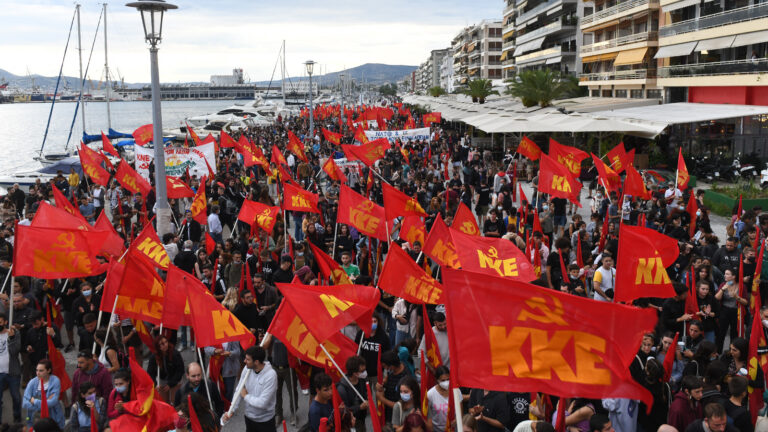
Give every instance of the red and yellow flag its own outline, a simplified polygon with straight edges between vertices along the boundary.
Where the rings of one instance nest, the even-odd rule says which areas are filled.
[[[111,312],[115,301],[115,296],[118,296],[115,310],[119,315],[130,318],[147,321],[157,325],[161,323],[170,328],[178,328],[178,323],[170,322],[166,319],[165,310],[166,287],[163,281],[151,265],[139,257],[135,250],[130,249],[121,262],[113,261],[110,265],[100,307],[102,311]]]
[[[433,368],[436,368],[442,364],[443,360],[442,360],[440,351],[432,326],[430,322],[425,304],[422,304],[422,308],[424,335],[424,342],[425,346],[424,348],[426,355],[427,364]]]
[[[338,222],[348,224],[356,228],[361,234],[385,241],[387,240],[387,235],[385,213],[384,208],[376,204],[372,201],[355,192],[350,188],[342,184],[340,189],[338,205]]]
[[[288,132],[289,141],[286,148],[299,158],[301,160],[305,162],[309,162],[308,161],[303,143],[299,139],[293,132],[289,131]]]
[[[475,216],[469,208],[462,202],[460,202],[452,223],[452,227],[468,235],[480,235],[480,231]]]
[[[109,181],[110,176],[108,172],[101,166],[102,160],[101,156],[97,153],[89,148],[81,142],[81,145],[78,152],[78,155],[84,172],[93,182],[102,186],[107,186]]]
[[[147,224],[137,236],[131,244],[131,248],[140,256],[155,267],[165,270],[169,269],[170,260],[164,247],[151,224]]]
[[[422,268],[418,266],[412,258],[395,243],[393,243],[387,255],[381,275],[378,282],[380,288],[394,296],[402,298],[411,303],[417,304],[421,303],[442,304],[443,287],[438,281],[426,274]]]
[[[581,172],[581,162],[589,156],[587,153],[574,147],[563,145],[551,138],[549,140],[549,156],[557,162],[567,168],[571,175],[575,177],[579,176]]]
[[[222,130],[220,133],[220,147],[223,148],[233,148],[237,147],[237,143],[234,140],[229,134]]]
[[[439,112],[430,112],[432,113],[427,113],[422,116],[422,121],[425,126],[430,126],[432,122],[433,123],[440,123],[441,119],[441,113]]]
[[[600,159],[592,153],[593,162],[598,172],[601,185],[609,191],[618,192],[621,187],[621,180],[617,172],[612,169],[608,166]]]
[[[463,270],[528,282],[537,278],[532,265],[526,258],[523,252],[510,241],[499,238],[468,235],[450,227],[450,234]]]
[[[104,272],[104,268],[95,257],[103,253],[105,244],[110,238],[110,233],[106,231],[85,231],[77,229],[49,228],[17,225],[13,250],[14,256],[13,276],[31,276],[43,279],[51,279],[93,276]]]
[[[386,183],[382,183],[383,191],[383,196],[385,212],[387,220],[392,220],[399,216],[406,216],[410,215],[417,216],[427,216],[424,210],[417,201],[415,197],[410,197]]]
[[[690,178],[684,159],[682,153],[682,148],[679,148],[679,151],[677,167],[677,183],[676,185],[677,189],[684,190],[687,188]]]
[[[283,209],[287,210],[304,212],[321,213],[317,206],[319,201],[318,195],[309,192],[297,186],[292,185],[289,183],[283,183],[284,198],[283,201]]]
[[[188,123],[185,122],[186,129],[189,133],[193,141],[193,142],[196,146],[200,144],[200,139],[199,137],[192,127],[190,127]]]
[[[342,135],[339,133],[335,133],[328,130],[324,128],[322,128],[322,132],[325,139],[326,140],[336,145],[341,145],[341,141]]]
[[[331,180],[338,181],[342,183],[346,183],[347,179],[343,171],[337,165],[332,157],[328,157],[328,158],[322,167],[323,170],[328,176]]]
[[[620,173],[625,170],[628,166],[632,164],[634,157],[634,150],[627,154],[622,141],[617,146],[610,150],[606,155],[608,159],[609,163],[608,164],[616,173]]]
[[[356,129],[355,127],[354,139],[362,144],[365,144],[369,142],[369,140],[366,135],[362,127],[363,126],[357,125]]]
[[[674,264],[679,254],[679,248],[675,239],[648,228],[620,224],[619,243],[617,261],[615,291],[615,301],[628,303],[638,298],[648,297],[667,298],[674,297],[676,294],[666,269]]]
[[[446,266],[454,268],[460,268],[459,258],[454,245],[448,228],[439,213],[438,213],[423,247],[424,253],[431,258],[441,266]]]
[[[532,160],[538,160],[542,152],[536,143],[524,135],[516,151],[518,153]]]
[[[341,145],[342,149],[349,160],[360,160],[367,166],[372,167],[376,161],[382,158],[391,147],[391,145],[386,138],[380,138],[361,145]]]
[[[102,149],[106,152],[116,157],[120,157],[119,153],[118,152],[112,144],[108,137],[102,132],[101,131],[102,145]]]
[[[340,264],[314,244],[310,242],[308,243],[319,268],[320,273],[325,277],[330,278],[335,285],[348,285],[352,283],[348,276]]]
[[[425,224],[419,216],[407,216],[402,219],[399,234],[399,238],[406,241],[412,245],[417,241],[424,247],[426,243],[427,234]]]
[[[152,188],[151,184],[134,170],[128,163],[121,159],[116,172],[115,178],[121,186],[133,194],[140,193],[145,197],[151,192]]]
[[[142,146],[149,142],[153,140],[153,124],[147,124],[142,126],[141,126],[135,130],[132,134],[137,145]]]
[[[569,200],[580,207],[579,197],[582,186],[573,176],[566,166],[557,162],[552,158],[542,153],[540,162],[539,181],[539,192],[547,193],[555,197],[565,198]]]
[[[56,207],[84,221],[84,218],[77,207],[73,203],[67,199],[61,191],[54,185],[52,185],[52,189],[54,197],[54,201],[56,205]]]
[[[273,145],[272,148],[271,158],[271,162],[275,163],[277,166],[286,165],[287,165],[287,162],[285,158],[276,145]]]
[[[251,226],[254,222],[261,228],[269,233],[272,233],[276,220],[277,216],[280,211],[280,207],[274,206],[267,206],[265,204],[245,199],[238,215],[238,219]]]
[[[204,177],[200,182],[198,189],[191,204],[190,209],[193,219],[202,225],[207,225],[207,200],[205,192],[205,186],[206,180]]]
[[[179,178],[168,176],[166,176],[166,185],[168,198],[176,199],[183,198],[191,198],[195,196],[195,192],[182,180]]]

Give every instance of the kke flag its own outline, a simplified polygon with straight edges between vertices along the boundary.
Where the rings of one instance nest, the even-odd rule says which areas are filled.
[[[107,136],[102,132],[101,131],[102,145],[102,150],[116,157],[120,157],[120,156],[118,152],[114,147]]]
[[[441,266],[446,266],[454,268],[459,268],[460,264],[458,256],[450,234],[449,229],[441,217],[439,212],[436,219],[433,224],[430,232],[423,247],[424,253],[431,258]]]
[[[651,406],[653,399],[651,393],[632,379],[628,367],[634,359],[644,334],[653,330],[658,314],[653,310],[591,300],[517,281],[450,269],[444,269],[444,283],[451,288],[445,291],[446,309],[452,312],[447,315],[452,385],[508,392],[527,392],[533,389],[560,397],[621,398],[640,400]]]
[[[324,128],[322,128],[322,133],[325,139],[326,140],[336,145],[341,145],[341,142],[342,134],[332,132]]]
[[[426,274],[422,268],[418,266],[412,258],[395,243],[393,243],[385,261],[384,266],[378,284],[381,289],[395,296],[402,298],[411,303],[417,304],[421,303],[442,304],[443,287],[438,281]]]
[[[322,168],[331,180],[338,181],[342,183],[346,183],[347,179],[345,175],[335,162],[333,158],[329,157],[323,165]]]
[[[616,173],[620,173],[625,170],[628,166],[632,164],[634,157],[634,150],[629,153],[626,152],[622,141],[617,146],[610,150],[606,155],[608,159],[609,163],[608,164]]]
[[[475,217],[467,206],[462,202],[460,202],[451,226],[462,232],[469,235],[480,235],[480,231]]]
[[[532,265],[521,250],[511,242],[504,239],[489,237],[483,237],[465,234],[451,227],[450,233],[460,261],[462,269],[471,272],[482,273],[494,276],[509,278],[526,282],[537,279]]]
[[[581,161],[589,156],[587,153],[574,147],[565,146],[550,138],[549,156],[558,163],[566,167],[573,176],[578,177],[581,172]]]
[[[170,260],[164,247],[157,235],[151,224],[147,224],[137,236],[131,244],[131,248],[135,250],[137,254],[146,260],[152,265],[163,270],[168,270]]]
[[[103,273],[104,269],[96,258],[97,255],[102,254],[106,243],[110,238],[112,233],[108,231],[85,231],[77,229],[48,228],[17,225],[13,253],[13,276],[31,276],[43,279],[49,279],[83,277],[91,276]]]
[[[104,285],[104,291],[100,307],[102,311],[111,312],[115,299],[119,295],[115,309],[119,315],[135,319],[147,321],[157,325],[161,323],[170,328],[178,328],[179,323],[169,321],[165,312],[166,296],[165,284],[153,267],[138,256],[134,249],[129,251],[121,262],[113,261],[110,265],[107,280]],[[171,309],[179,306],[169,305]]]
[[[333,281],[334,285],[351,285],[352,283],[346,273],[337,261],[333,260],[329,255],[322,251],[319,247],[315,246],[312,242],[308,242],[312,253],[315,258],[321,274],[325,277],[329,277]]]
[[[140,193],[145,197],[147,196],[152,189],[151,184],[134,170],[128,163],[121,159],[116,172],[115,178],[121,186],[133,194]]]
[[[426,213],[414,197],[410,197],[386,183],[382,183],[384,206],[387,220],[392,220],[399,216],[407,216],[411,215],[416,216],[427,216]]]
[[[341,362],[352,356],[356,355],[358,345],[340,332],[334,332],[328,340],[318,341],[308,329],[289,301],[282,301],[267,332],[284,343],[291,354],[317,367],[324,368],[329,359],[320,346],[320,342],[332,357]]]
[[[365,144],[369,142],[369,140],[365,134],[363,128],[359,125],[355,128],[354,139],[362,144]]]
[[[308,161],[303,143],[299,139],[293,132],[289,131],[288,132],[289,141],[286,148],[299,158],[301,160],[305,162],[309,162]]]
[[[432,123],[440,123],[441,119],[441,113],[439,112],[430,112],[432,113],[427,113],[422,116],[422,121],[425,126],[429,126]]]
[[[169,176],[166,176],[166,185],[168,198],[178,199],[183,198],[191,198],[195,196],[195,193],[182,179]]]
[[[331,291],[327,287],[295,284],[276,283],[276,287],[280,290],[312,334],[317,340],[324,341],[353,321],[357,321],[363,331],[367,334],[371,334],[371,317],[374,309],[379,302],[380,294],[378,289],[372,286],[352,285],[337,285]]]
[[[183,285],[186,285],[187,300],[189,305],[191,322],[195,335],[197,346],[213,346],[233,341],[239,341],[244,350],[256,343],[256,338],[229,310],[216,300],[204,285],[195,277],[182,271],[178,274],[184,281]]]
[[[283,201],[283,209],[287,210],[305,212],[321,213],[317,207],[319,199],[318,195],[309,192],[297,186],[292,185],[289,183],[283,183],[284,198]]]
[[[651,229],[620,224],[618,253],[617,260],[618,265],[616,271],[617,276],[614,301],[630,302],[635,299],[646,297],[668,298],[675,296],[674,288],[667,273],[666,268],[672,266],[678,258],[679,252],[677,240]]]
[[[110,174],[101,166],[102,160],[100,155],[81,143],[78,154],[84,173],[90,177],[93,182],[102,186],[106,186],[108,185]]]
[[[556,162],[552,157],[542,154],[540,162],[539,183],[539,191],[543,193],[547,193],[553,196],[567,199],[580,207],[579,197],[582,186],[572,175],[566,166]]]
[[[207,179],[203,178],[200,183],[189,210],[190,210],[193,218],[195,220],[202,225],[207,225],[207,201],[205,191],[205,185]]]
[[[538,160],[542,153],[540,148],[531,140],[524,135],[516,151],[518,153],[532,160]]]
[[[650,199],[650,195],[645,185],[645,183],[640,173],[635,169],[633,165],[626,165],[626,177],[624,181],[624,194],[634,197],[638,197],[644,199]]]
[[[231,136],[224,131],[222,130],[220,133],[220,147],[223,148],[233,148],[237,147],[237,144]]]
[[[383,207],[377,205],[372,201],[355,192],[350,188],[345,185],[341,185],[338,203],[338,214],[337,218],[339,223],[344,223],[353,226],[362,234],[371,237],[386,241],[387,239],[385,212]]]
[[[153,140],[153,124],[147,124],[142,126],[141,126],[135,130],[132,134],[137,145],[142,146],[149,142]]]
[[[385,156],[387,150],[391,149],[391,145],[386,138],[380,138],[361,145],[341,145],[342,149],[349,160],[359,160],[371,168],[377,160]]]
[[[399,234],[399,238],[406,241],[412,245],[417,241],[424,247],[426,243],[426,237],[427,239],[425,224],[419,216],[407,216],[402,219]]]
[[[685,190],[687,188],[690,177],[682,154],[682,148],[679,148],[678,162],[677,167],[677,178],[676,185],[677,189]]]
[[[56,205],[56,208],[60,209],[76,217],[82,221],[86,221],[82,215],[77,207],[69,201],[59,189],[54,185],[52,185],[52,190],[54,197],[54,201]]]
[[[276,206],[272,207],[264,204],[245,199],[238,215],[239,220],[251,226],[255,221],[260,228],[271,234],[275,224],[277,215],[280,211],[280,208]]]
[[[599,175],[600,182],[607,190],[618,192],[621,186],[621,180],[617,172],[604,164],[603,161],[593,154],[592,153],[592,158]]]

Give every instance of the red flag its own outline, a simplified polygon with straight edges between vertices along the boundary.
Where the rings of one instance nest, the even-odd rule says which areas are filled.
[[[601,231],[601,234],[598,246],[599,246],[599,250],[602,251],[605,245],[606,240],[607,238],[609,227],[609,214],[607,211],[606,213]]]
[[[442,360],[440,350],[430,322],[425,304],[422,303],[422,309],[424,332],[424,349],[428,363],[432,368],[436,368],[442,364]]]
[[[301,160],[305,162],[309,162],[305,153],[305,149],[303,144],[295,134],[289,130],[288,133],[289,141],[286,148],[299,158]]]
[[[384,204],[385,212],[387,220],[392,220],[399,216],[406,216],[410,215],[419,216],[427,216],[426,212],[423,209],[418,202],[415,197],[409,197],[402,192],[385,183],[382,183]]]
[[[205,179],[202,179],[192,202],[190,209],[193,219],[202,225],[207,225],[207,200],[205,192]]]
[[[346,183],[347,179],[343,171],[337,165],[332,157],[329,157],[323,165],[322,167],[323,171],[327,174],[329,178],[335,181],[338,181],[342,183]]]
[[[309,242],[310,249],[314,257],[319,268],[320,273],[325,277],[331,278],[335,286],[336,285],[347,285],[352,284],[348,276],[339,263],[332,258],[311,242]]]
[[[385,225],[386,221],[384,208],[377,205],[372,201],[355,192],[350,188],[345,185],[341,185],[338,203],[338,207],[337,222],[347,224],[356,228],[361,234],[385,241],[387,240],[387,230]]]
[[[289,352],[302,360],[321,368],[325,367],[325,362],[329,360],[316,338],[312,334],[288,301],[282,301],[270,326],[268,332],[285,344]],[[330,338],[321,342],[329,354],[340,361],[356,355],[357,344],[339,332],[334,332]]]
[[[531,140],[524,135],[516,151],[518,153],[532,160],[538,160],[542,152],[540,148]]]
[[[743,211],[742,202],[742,194],[740,194],[739,197],[738,207],[737,209],[736,218],[740,220],[742,216]]]
[[[581,174],[581,162],[589,156],[587,153],[574,147],[562,145],[550,137],[549,156],[555,161],[568,169],[572,176],[577,177]]]
[[[156,351],[153,337],[152,336],[147,328],[145,323],[141,320],[131,320],[134,328],[139,336],[140,339],[149,350],[155,355]]]
[[[237,144],[231,136],[224,131],[222,130],[220,133],[220,147],[223,148],[236,148]]]
[[[593,162],[598,172],[601,185],[608,190],[618,192],[621,186],[621,180],[618,174],[614,170],[607,166],[596,156],[592,153]]]
[[[441,121],[441,113],[439,112],[429,112],[431,113],[427,113],[422,116],[422,121],[425,126],[428,126],[432,124],[430,123],[440,123]]]
[[[630,377],[629,366],[634,359],[643,335],[653,329],[657,321],[657,311],[611,303],[594,301],[522,282],[446,268],[444,272],[444,283],[450,287],[445,294],[448,324],[452,385],[509,392],[529,391],[532,387],[561,397],[612,398],[630,398],[652,404],[652,395]]]
[[[135,130],[132,134],[137,145],[142,146],[149,142],[153,140],[153,124],[147,124],[142,126],[141,126]]]
[[[77,207],[69,201],[59,189],[54,185],[52,185],[52,189],[55,203],[57,208],[59,208],[76,217],[84,221],[84,218]]]
[[[619,144],[609,151],[607,152],[606,156],[608,159],[608,164],[610,168],[617,173],[623,172],[632,161],[627,162],[627,154],[622,141]]]
[[[341,431],[342,426],[341,423],[341,409],[342,401],[338,392],[336,385],[332,385],[332,401],[333,405],[334,427],[334,431]]]
[[[681,190],[685,190],[688,185],[690,177],[682,154],[682,148],[679,148],[678,162],[677,167],[676,184],[676,188]]]
[[[185,198],[191,198],[195,196],[195,193],[185,182],[178,178],[167,176],[166,179],[166,186],[167,190],[168,198],[176,199]]]
[[[520,198],[520,200],[521,204],[530,202],[524,192],[522,188],[522,183],[518,183]]]
[[[367,335],[371,333],[370,316],[378,303],[380,295],[378,289],[372,286],[352,285],[337,285],[330,294],[327,287],[298,284],[275,283],[279,290],[291,304],[293,308],[316,339],[322,341],[327,339],[353,321],[357,320],[359,324],[361,319],[369,325],[359,325]]]
[[[48,400],[46,395],[46,391],[43,381],[39,380],[40,385],[41,397],[40,396],[41,402],[41,409],[40,418],[46,418],[50,417],[49,411]]]
[[[318,195],[309,192],[297,186],[292,185],[288,183],[283,183],[283,190],[284,194],[283,205],[283,209],[287,210],[304,212],[321,213],[317,206],[319,199]]]
[[[268,206],[265,204],[245,199],[238,215],[238,220],[252,226],[255,223],[262,229],[270,233],[272,233],[278,213],[280,213],[280,208],[276,206]]]
[[[531,281],[537,278],[532,266],[525,257],[522,251],[511,242],[505,239],[489,237],[471,236],[451,228],[450,233],[458,255],[462,270],[525,281]]]
[[[102,132],[101,131],[102,145],[102,149],[106,152],[114,156],[119,158],[120,157],[119,153],[112,144],[107,136]]]
[[[325,139],[326,140],[336,145],[341,145],[341,142],[342,134],[332,132],[324,128],[322,128],[322,132]]]
[[[697,201],[692,193],[689,197],[688,202],[686,207],[686,211],[690,217],[689,232],[689,236],[692,237],[696,234],[697,221],[697,217],[698,205]],[[738,274],[743,277],[741,273]]]
[[[170,328],[178,328],[179,324],[178,319],[172,319],[166,312],[166,285],[150,264],[141,258],[132,248],[125,256],[122,262],[112,261],[105,282],[100,307],[100,311],[111,312],[114,305],[116,312],[122,316],[150,322],[157,325],[163,323]],[[175,309],[177,305],[169,306],[169,310]],[[119,296],[116,304],[114,299]]]
[[[189,419],[190,423],[192,432],[203,432],[203,429],[201,425],[192,403],[191,394],[187,394],[187,401],[188,405]]]
[[[121,160],[116,171],[115,178],[121,186],[127,190],[132,194],[140,193],[145,197],[149,194],[152,189],[151,184],[143,177],[136,172],[128,163],[123,160]]]
[[[664,357],[663,365],[664,373],[664,381],[667,382],[670,380],[673,366],[675,359],[677,350],[677,346],[679,338],[679,332],[676,332],[673,340],[666,353]]]
[[[624,194],[645,199],[650,199],[650,193],[648,192],[643,179],[639,172],[635,169],[633,165],[626,165],[626,177],[624,181]]]
[[[359,125],[358,125],[355,130],[354,139],[361,143],[361,144],[365,144],[369,142],[369,140],[365,134],[363,128]]]
[[[286,160],[285,158],[275,144],[272,147],[271,162],[273,162],[278,166],[284,165],[288,165]]]
[[[635,299],[646,297],[668,298],[676,295],[672,284],[665,268],[672,266],[677,259],[679,254],[677,240],[647,228],[620,224],[619,246],[617,259],[615,301],[630,302]]]
[[[565,198],[569,200],[580,207],[579,197],[582,184],[576,180],[566,166],[556,162],[554,159],[544,154],[540,156],[539,188],[539,192],[546,193],[556,197]]]
[[[539,215],[537,210],[535,209],[533,210],[534,218],[533,216],[532,233],[534,233],[539,232],[543,234],[543,230],[541,226]]]
[[[460,268],[459,259],[448,228],[439,213],[438,213],[428,237],[427,238],[423,248],[425,254],[431,258],[441,266],[448,266],[454,268]]]
[[[758,289],[756,293],[757,297],[753,311],[753,319],[748,351],[748,359],[747,363],[748,373],[748,379],[754,382],[758,379],[758,368],[762,369],[764,376],[768,376],[768,354],[758,352],[758,347],[765,347],[767,344],[760,314],[760,294]],[[749,408],[752,424],[755,424],[758,413],[763,408],[763,388],[748,386],[749,398]]]
[[[193,141],[193,142],[196,146],[200,144],[200,139],[192,127],[190,127],[188,123],[185,122],[186,128]]]
[[[170,260],[164,247],[150,223],[148,223],[136,237],[131,246],[141,256],[155,267],[165,270],[169,268]]]
[[[406,241],[412,245],[417,241],[424,247],[425,247],[427,235],[425,225],[421,218],[417,216],[405,216],[400,224],[399,238]]]
[[[391,145],[386,138],[380,138],[361,145],[341,145],[343,151],[349,160],[359,160],[369,167],[373,167],[375,162],[385,156],[387,150],[391,149]]]
[[[98,153],[95,152],[81,142],[78,154],[82,168],[85,173],[93,182],[102,186],[107,186],[110,176],[108,172],[101,166],[102,160]]]
[[[44,279],[50,279],[95,276],[105,271],[95,256],[102,254],[111,233],[107,231],[85,231],[74,229],[45,228],[29,226],[17,225],[13,252],[13,276],[31,276]]]
[[[475,216],[469,208],[462,202],[460,202],[452,223],[452,227],[457,229],[462,232],[469,235],[480,235],[480,231]]]
[[[378,282],[378,286],[385,291],[397,297],[403,298],[408,302],[416,304],[422,303],[441,304],[444,288],[440,283],[430,276],[405,252],[397,244],[393,243],[384,263],[384,267]]]
[[[430,388],[435,385],[435,379],[432,373],[429,372],[426,366],[425,359],[425,353],[422,351],[419,352],[420,362],[420,373],[421,379],[420,386],[421,402],[421,409],[422,415],[426,417],[428,412],[428,404],[427,393]]]
[[[568,408],[567,406],[568,402],[567,398],[562,398],[558,401],[557,416],[556,421],[554,426],[556,432],[566,432],[565,416],[565,412]]]
[[[216,247],[216,245],[215,241],[207,231],[205,234],[205,242],[206,254],[210,256],[214,251]]]
[[[370,387],[370,383],[366,382],[367,396],[368,408],[371,416],[371,420],[374,432],[382,432],[382,428],[381,421],[379,417],[379,413],[377,411],[374,407],[375,406]]]

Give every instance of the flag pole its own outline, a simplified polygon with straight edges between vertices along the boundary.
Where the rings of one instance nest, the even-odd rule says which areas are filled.
[[[456,432],[463,432],[463,426],[461,410],[461,403],[463,399],[461,391],[459,388],[453,388],[453,395],[454,411],[456,419]],[[448,424],[450,424],[450,419],[447,419]]]
[[[13,267],[13,264],[11,264],[10,268],[9,266],[8,274],[7,274],[3,283],[2,287],[0,287],[0,294],[4,292],[6,284],[7,284],[8,280],[11,276]],[[11,288],[8,290],[12,291],[12,288]],[[12,287],[12,283],[11,286]]]
[[[338,222],[334,222],[334,233],[333,244],[331,254],[331,259],[334,259],[335,254],[335,250],[337,238]],[[337,220],[338,218],[338,213],[337,215]]]
[[[115,314],[116,308],[120,294],[116,294],[110,316],[110,320],[111,322],[111,317]],[[107,326],[106,335],[105,333],[104,343],[106,344],[108,340],[109,334],[112,326],[111,323]],[[96,354],[95,353],[97,343],[95,339],[92,348],[92,355]],[[103,310],[102,312],[100,309],[99,314],[97,321],[97,329],[101,318]]]
[[[353,389],[355,393],[360,399],[363,402],[367,402],[367,398],[364,398],[349,380],[345,373],[342,370],[331,355],[327,350],[321,342],[319,345],[323,351],[330,360],[336,369],[338,370],[342,377],[347,383]]]
[[[14,310],[13,303],[13,294],[12,289],[10,289],[9,304],[9,313],[8,317],[9,327],[10,329],[13,325],[13,314]],[[13,285],[15,280],[15,276],[11,275],[11,288]]]
[[[235,408],[239,402],[240,397],[241,398],[240,394],[252,370],[250,368],[246,368],[245,374],[243,375],[241,380],[237,384],[234,394],[233,399],[231,402],[229,410],[224,414],[228,414],[231,417],[234,413]],[[266,332],[260,344],[263,347],[270,338],[270,334]],[[225,426],[226,422],[223,415],[220,420],[221,426]]]
[[[60,294],[63,294],[65,291],[69,281],[69,278],[66,278],[62,288]],[[55,304],[57,305],[60,303],[61,297],[61,295],[58,299],[57,297]],[[2,292],[1,290],[0,293]],[[12,269],[12,266],[11,267]]]
[[[215,408],[214,408],[208,383],[208,376],[206,370],[205,364],[202,357],[200,348],[199,343],[196,349],[200,363],[201,369],[202,369],[203,377],[204,382],[207,396],[211,410],[215,413]]]

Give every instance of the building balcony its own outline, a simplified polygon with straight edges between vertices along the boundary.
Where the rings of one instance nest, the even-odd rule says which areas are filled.
[[[570,55],[575,55],[575,52],[571,52],[563,50],[562,46],[553,46],[555,47],[548,48],[541,50],[536,51],[523,55],[515,57],[515,63],[519,65],[524,63],[528,63],[555,57]]]
[[[524,24],[528,21],[553,8],[567,4],[576,4],[578,0],[549,0],[521,14],[516,18],[515,23],[518,27]]]
[[[502,16],[506,16],[515,11],[515,3],[514,1],[510,1],[507,6],[503,9],[503,13]]]
[[[512,22],[502,27],[502,35],[505,35],[509,33],[509,32],[513,32],[515,29],[515,24],[513,20]]]
[[[648,8],[659,8],[659,0],[627,0],[610,7],[594,12],[593,14],[584,16],[581,20],[581,27],[582,29],[594,26],[632,14],[636,13],[640,10]]]
[[[574,30],[578,20],[574,19],[570,20],[563,16],[561,19],[547,25],[523,34],[517,36],[515,41],[519,44],[544,36],[564,31]]]
[[[754,60],[746,59],[740,60],[727,61],[668,66],[659,68],[659,78],[666,78],[709,76],[761,74],[768,72],[768,59],[756,59]]]
[[[633,34],[591,44],[582,46],[580,51],[582,55],[594,52],[639,42],[652,41],[657,41],[658,33],[654,31],[650,32],[646,32]]]
[[[512,41],[508,42],[504,42],[502,45],[502,51],[506,51],[510,49],[514,49],[516,45],[516,43],[515,41]]]
[[[687,20],[663,26],[659,30],[659,37],[666,37],[710,28],[723,26],[768,17],[768,3],[763,3],[705,16],[700,18]]]
[[[579,74],[579,81],[582,82],[609,81],[628,80],[645,79],[650,79],[655,78],[655,70],[641,69],[632,69],[634,70],[613,71],[593,73],[585,73]]]

